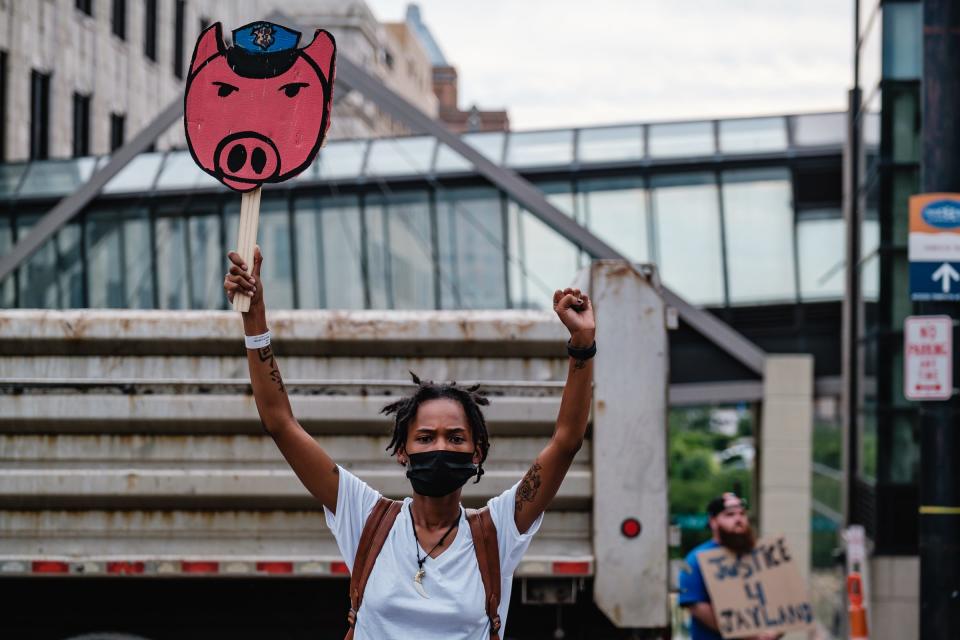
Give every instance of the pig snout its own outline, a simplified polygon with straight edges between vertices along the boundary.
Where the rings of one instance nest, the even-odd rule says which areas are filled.
[[[253,132],[244,132],[228,136],[218,146],[214,160],[216,169],[226,180],[253,183],[262,183],[278,173],[280,162],[279,153],[274,143],[263,135]]]

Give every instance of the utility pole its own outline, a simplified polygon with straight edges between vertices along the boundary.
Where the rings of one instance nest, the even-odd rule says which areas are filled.
[[[960,467],[960,397],[954,395],[950,400],[919,402],[919,413],[921,448],[919,546],[921,576],[920,638],[960,638]],[[960,192],[960,0],[923,0],[923,75],[922,84],[923,140],[921,172],[923,192]],[[960,316],[960,302],[917,302],[916,309],[922,315],[948,315],[954,320],[953,343],[956,354],[958,341],[957,320]],[[957,385],[958,359],[955,354],[953,361],[953,382]]]

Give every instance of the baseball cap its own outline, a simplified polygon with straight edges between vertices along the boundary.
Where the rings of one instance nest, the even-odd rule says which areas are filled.
[[[738,503],[744,509],[748,509],[747,501],[732,492],[726,492],[711,500],[707,506],[707,512],[710,518],[715,517],[729,507],[734,506]]]

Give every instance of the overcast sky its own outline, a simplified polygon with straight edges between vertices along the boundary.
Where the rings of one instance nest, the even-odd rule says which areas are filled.
[[[475,103],[482,108],[507,108],[514,129],[605,123],[834,110],[843,110],[852,74],[853,0],[419,0],[423,17],[450,63],[459,68],[461,109]],[[408,0],[366,0],[381,21],[402,21]]]

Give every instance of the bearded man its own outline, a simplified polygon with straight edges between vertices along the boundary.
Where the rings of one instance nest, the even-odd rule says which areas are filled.
[[[749,522],[746,502],[735,494],[728,492],[714,499],[707,505],[708,521],[712,536],[710,540],[696,547],[686,556],[684,568],[680,573],[678,603],[691,613],[691,640],[722,640],[715,614],[697,557],[700,552],[723,546],[738,555],[746,554],[754,549],[756,538]],[[756,640],[775,640],[783,634],[765,634],[756,636]]]

